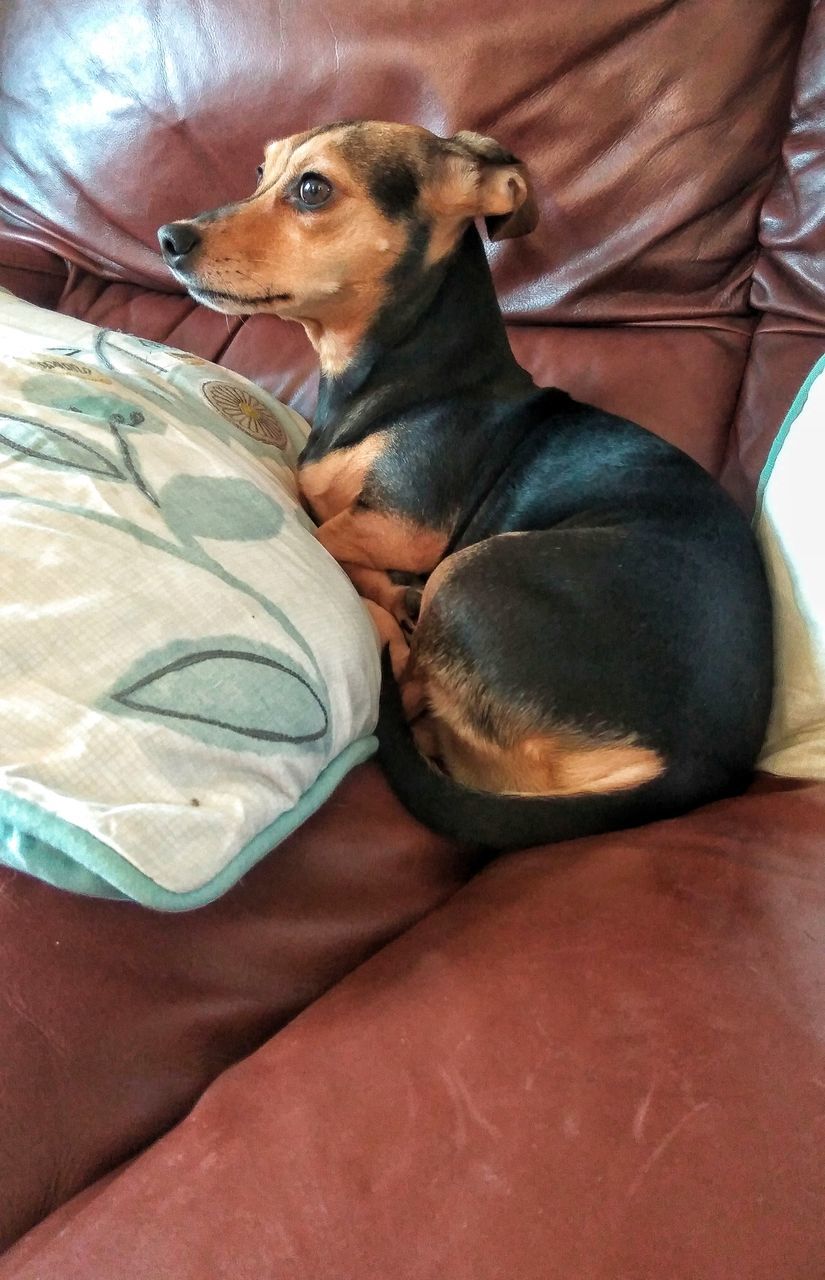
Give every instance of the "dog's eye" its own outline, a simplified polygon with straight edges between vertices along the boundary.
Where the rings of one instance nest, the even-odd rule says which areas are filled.
[[[257,182],[259,185],[263,178],[264,174],[264,166],[261,164],[257,166],[256,174],[257,176]]]
[[[304,173],[298,182],[298,198],[305,207],[312,209],[318,208],[327,202],[332,194],[332,186],[328,180],[318,174],[312,173]]]

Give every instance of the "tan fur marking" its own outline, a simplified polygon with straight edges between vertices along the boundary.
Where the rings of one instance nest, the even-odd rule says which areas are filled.
[[[603,793],[638,786],[660,775],[665,765],[657,753],[639,744],[632,735],[619,739],[592,737],[568,727],[540,725],[533,710],[501,702],[462,661],[455,657],[433,604],[440,590],[463,565],[486,550],[484,542],[463,549],[443,559],[429,577],[422,596],[418,626],[413,634],[407,682],[416,689],[416,703],[426,709],[411,728],[421,752],[430,758],[439,758],[454,779],[484,791],[517,795],[566,796]],[[511,533],[498,538],[526,538],[529,534]]]
[[[352,505],[361,493],[366,476],[386,445],[387,432],[375,432],[351,447],[335,449],[317,461],[301,466],[298,477],[301,493],[308,501],[318,520],[322,524]]]
[[[293,152],[295,140],[291,137],[270,142],[265,148],[264,169],[261,185],[265,185],[275,180],[281,175],[290,156]]]
[[[339,563],[350,562],[376,569],[395,570],[419,574],[429,573],[442,555],[447,539],[446,534],[420,526],[393,513],[376,511],[365,508],[351,507],[335,516],[320,527],[315,536]]]
[[[513,742],[502,744],[483,736],[468,719],[466,705],[467,687],[457,688],[442,676],[431,671],[425,679],[425,696],[431,711],[419,721],[414,735],[420,746],[429,745],[428,755],[438,754],[453,778],[477,789],[503,794],[557,797],[606,793],[638,786],[660,775],[665,765],[657,753],[636,743],[631,737],[614,741],[587,740],[584,736],[568,731],[529,734]],[[421,679],[421,661],[414,661],[416,679]]]
[[[406,595],[406,588],[393,582],[386,571],[371,568],[351,562],[342,562],[341,566],[347,574],[360,595],[376,603],[391,615],[399,624],[408,616],[405,605]]]
[[[373,622],[377,635],[379,649],[389,648],[390,659],[396,681],[402,686],[406,673],[409,660],[409,650],[407,641],[397,622],[391,615],[373,600],[365,600],[364,604]]]

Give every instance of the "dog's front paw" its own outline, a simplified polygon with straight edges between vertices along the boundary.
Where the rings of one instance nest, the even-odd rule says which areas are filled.
[[[391,611],[404,634],[409,638],[415,629],[420,611],[422,592],[421,587],[399,587],[393,601]]]

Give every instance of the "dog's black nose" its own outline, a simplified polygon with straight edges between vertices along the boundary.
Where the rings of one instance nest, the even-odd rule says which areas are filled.
[[[158,238],[164,258],[173,266],[180,266],[183,259],[193,251],[201,242],[201,236],[198,229],[194,224],[187,222],[175,222],[161,227],[158,232]]]

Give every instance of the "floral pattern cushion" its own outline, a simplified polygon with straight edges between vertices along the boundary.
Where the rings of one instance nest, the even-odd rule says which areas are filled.
[[[299,416],[241,378],[182,352],[47,312],[0,293],[0,860],[74,891],[132,898],[151,907],[185,910],[217,897],[318,807],[348,770],[373,752],[379,678],[377,646],[371,622],[346,577],[317,542],[297,496],[294,467],[308,427]]]

